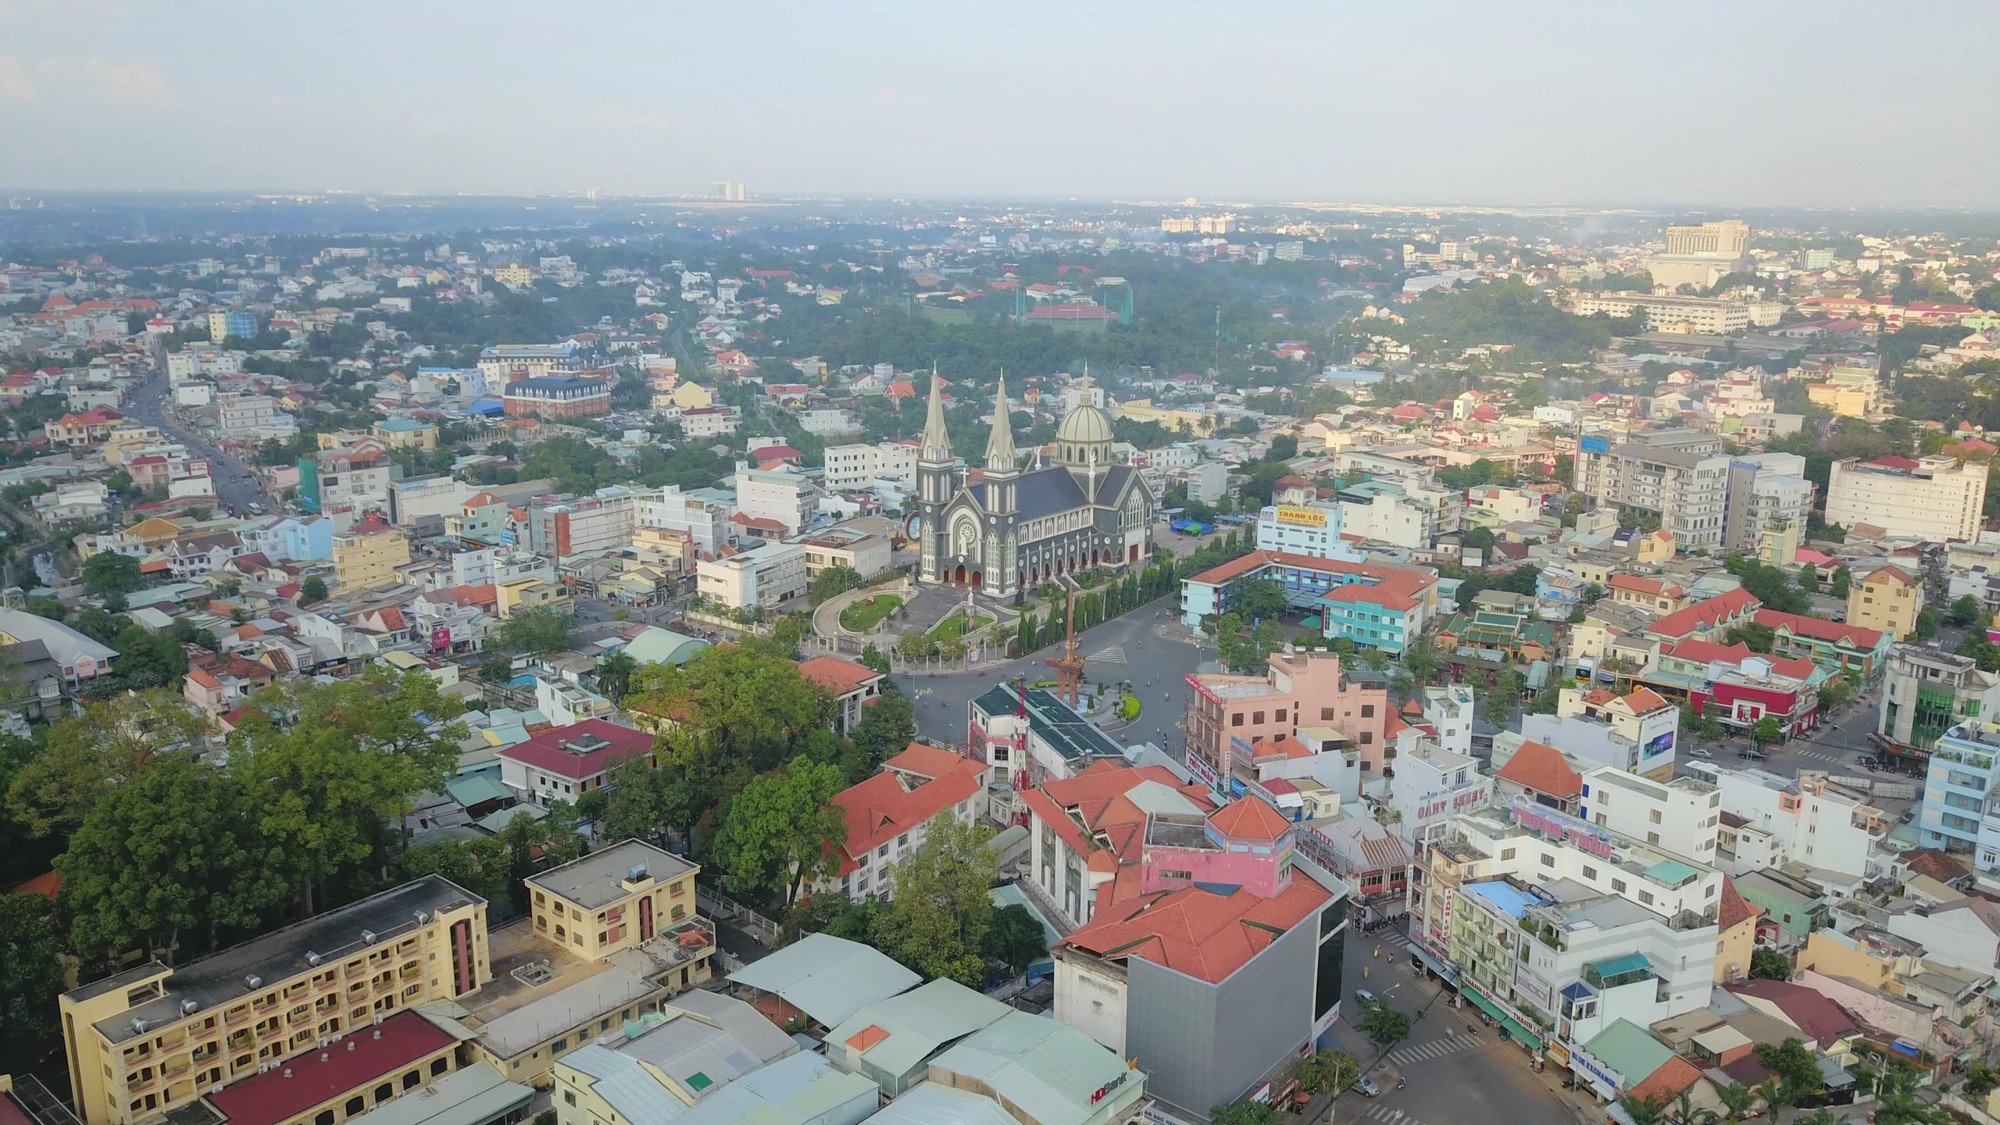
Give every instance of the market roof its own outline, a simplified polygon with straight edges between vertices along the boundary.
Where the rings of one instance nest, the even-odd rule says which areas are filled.
[[[897,1098],[875,1115],[867,1119],[867,1125],[1016,1125],[1016,1119],[991,1098],[984,1095],[932,1082],[923,1082]]]
[[[940,1054],[931,1064],[939,1070],[977,1082],[1015,1108],[1020,1117],[1047,1125],[1079,1125],[1092,1119],[1103,1106],[1098,1091],[1144,1080],[1144,1073],[1128,1068],[1124,1060],[1076,1029],[1054,1019],[1013,1011]]]
[[[867,1004],[907,991],[921,980],[918,975],[871,947],[823,933],[815,933],[729,974],[730,981],[777,995],[823,1026],[838,1026]]]
[[[827,1034],[828,1044],[843,1044],[862,1057],[878,1072],[893,1075],[908,1075],[940,1048],[998,1020],[1012,1010],[1009,1006],[949,979],[937,979],[904,993],[869,1004]]]
[[[718,1088],[675,1119],[676,1125],[794,1125],[854,1119],[846,1114],[873,1110],[880,1104],[881,1088],[868,1078],[836,1069],[823,1055],[803,1051],[762,1066]]]

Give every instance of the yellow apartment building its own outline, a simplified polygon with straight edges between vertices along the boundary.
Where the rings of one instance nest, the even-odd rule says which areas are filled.
[[[399,581],[399,569],[411,563],[410,541],[397,529],[372,517],[358,522],[345,534],[333,537],[333,554],[337,589],[344,591]]]
[[[375,1021],[419,1004],[473,993],[490,980],[485,901],[440,877],[429,876],[184,965],[147,964],[65,993],[58,1002],[74,1106],[86,1125],[133,1125],[185,1107],[217,1087],[241,1082],[337,1037],[372,1031]]]
[[[549,582],[543,579],[530,577],[495,585],[496,607],[499,617],[504,619],[519,611],[546,607],[563,610],[572,604],[571,591],[566,585]]]
[[[1909,573],[1894,565],[1884,565],[1851,584],[1846,611],[1847,624],[1883,631],[1897,641],[1909,636],[1924,605],[1922,587]]]
[[[527,879],[531,894],[531,912],[536,933],[555,943],[566,944],[573,953],[588,960],[600,960],[654,938],[659,933],[696,915],[694,880],[698,867],[664,850],[633,840]],[[708,979],[705,961],[692,976],[685,970],[679,986],[690,987]]]

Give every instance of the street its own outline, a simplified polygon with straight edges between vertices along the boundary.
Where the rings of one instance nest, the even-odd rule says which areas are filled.
[[[250,504],[266,504],[269,499],[261,481],[250,468],[168,418],[165,406],[167,383],[163,376],[148,380],[137,389],[122,408],[128,417],[157,427],[186,446],[189,452],[209,460],[217,500],[224,511],[238,515],[247,515]]]
[[[1173,599],[1168,596],[1077,635],[1078,651],[1085,656],[1084,681],[1090,685],[1130,680],[1143,709],[1136,723],[1112,732],[1123,743],[1153,742],[1181,760],[1185,749],[1180,729],[1187,712],[1188,689],[1183,677],[1213,655],[1212,648],[1197,647],[1173,618]],[[897,685],[915,699],[919,735],[954,744],[965,742],[970,701],[1002,682],[1023,678],[1032,683],[1053,678],[1045,659],[1059,653],[1061,642],[1025,658],[986,664],[972,670],[943,673],[896,673]]]
[[[1324,1120],[1338,1122],[1366,1121],[1387,1125],[1454,1125],[1461,1122],[1498,1121],[1560,1125],[1572,1121],[1602,1121],[1602,1113],[1586,1095],[1562,1092],[1555,1068],[1538,1074],[1529,1068],[1529,1055],[1519,1044],[1500,1040],[1497,1029],[1483,1026],[1471,1004],[1455,1011],[1448,1006],[1451,990],[1413,965],[1406,935],[1390,928],[1366,935],[1350,927],[1347,943],[1342,1016],[1334,1031],[1339,1046],[1353,1054],[1382,1092],[1372,1100],[1353,1090],[1343,1093]],[[1354,990],[1363,989],[1413,1017],[1411,1034],[1384,1051],[1359,1030],[1360,1013]],[[1397,1090],[1398,1078],[1408,1084]]]

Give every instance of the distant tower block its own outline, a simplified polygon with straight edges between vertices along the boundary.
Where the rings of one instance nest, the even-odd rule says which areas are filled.
[[[603,188],[596,186],[590,186],[585,189],[584,196],[587,200],[594,201],[601,200],[603,196]]]

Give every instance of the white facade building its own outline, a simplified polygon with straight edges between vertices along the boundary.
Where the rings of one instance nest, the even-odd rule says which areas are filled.
[[[1977,539],[1989,475],[1986,463],[1975,461],[1961,463],[1951,456],[1935,455],[1914,462],[1906,458],[1886,458],[1864,463],[1852,458],[1832,463],[1825,517],[1827,522],[1851,529],[1861,525],[1875,528],[1892,537],[1908,537],[1934,542]]]
[[[699,594],[731,609],[763,606],[770,609],[791,598],[803,596],[808,586],[805,547],[799,544],[764,543],[721,559],[702,559],[696,565]]]
[[[1881,810],[1868,804],[1866,796],[1832,783],[1816,771],[1804,771],[1796,781],[1758,769],[1727,769],[1708,762],[1693,762],[1690,768],[1716,785],[1727,820],[1721,831],[1717,863],[1734,876],[1765,867],[1797,863],[1859,881],[1870,874],[1869,856],[1877,843],[1886,838],[1888,823]]]
[[[833,491],[865,490],[874,488],[880,479],[892,480],[905,491],[914,487],[918,452],[915,444],[886,441],[874,444],[851,444],[825,448],[823,482],[826,489]]]
[[[739,462],[734,479],[737,511],[747,518],[775,520],[784,526],[786,534],[796,534],[813,523],[822,491],[811,478],[787,472],[775,472],[753,469]]]

